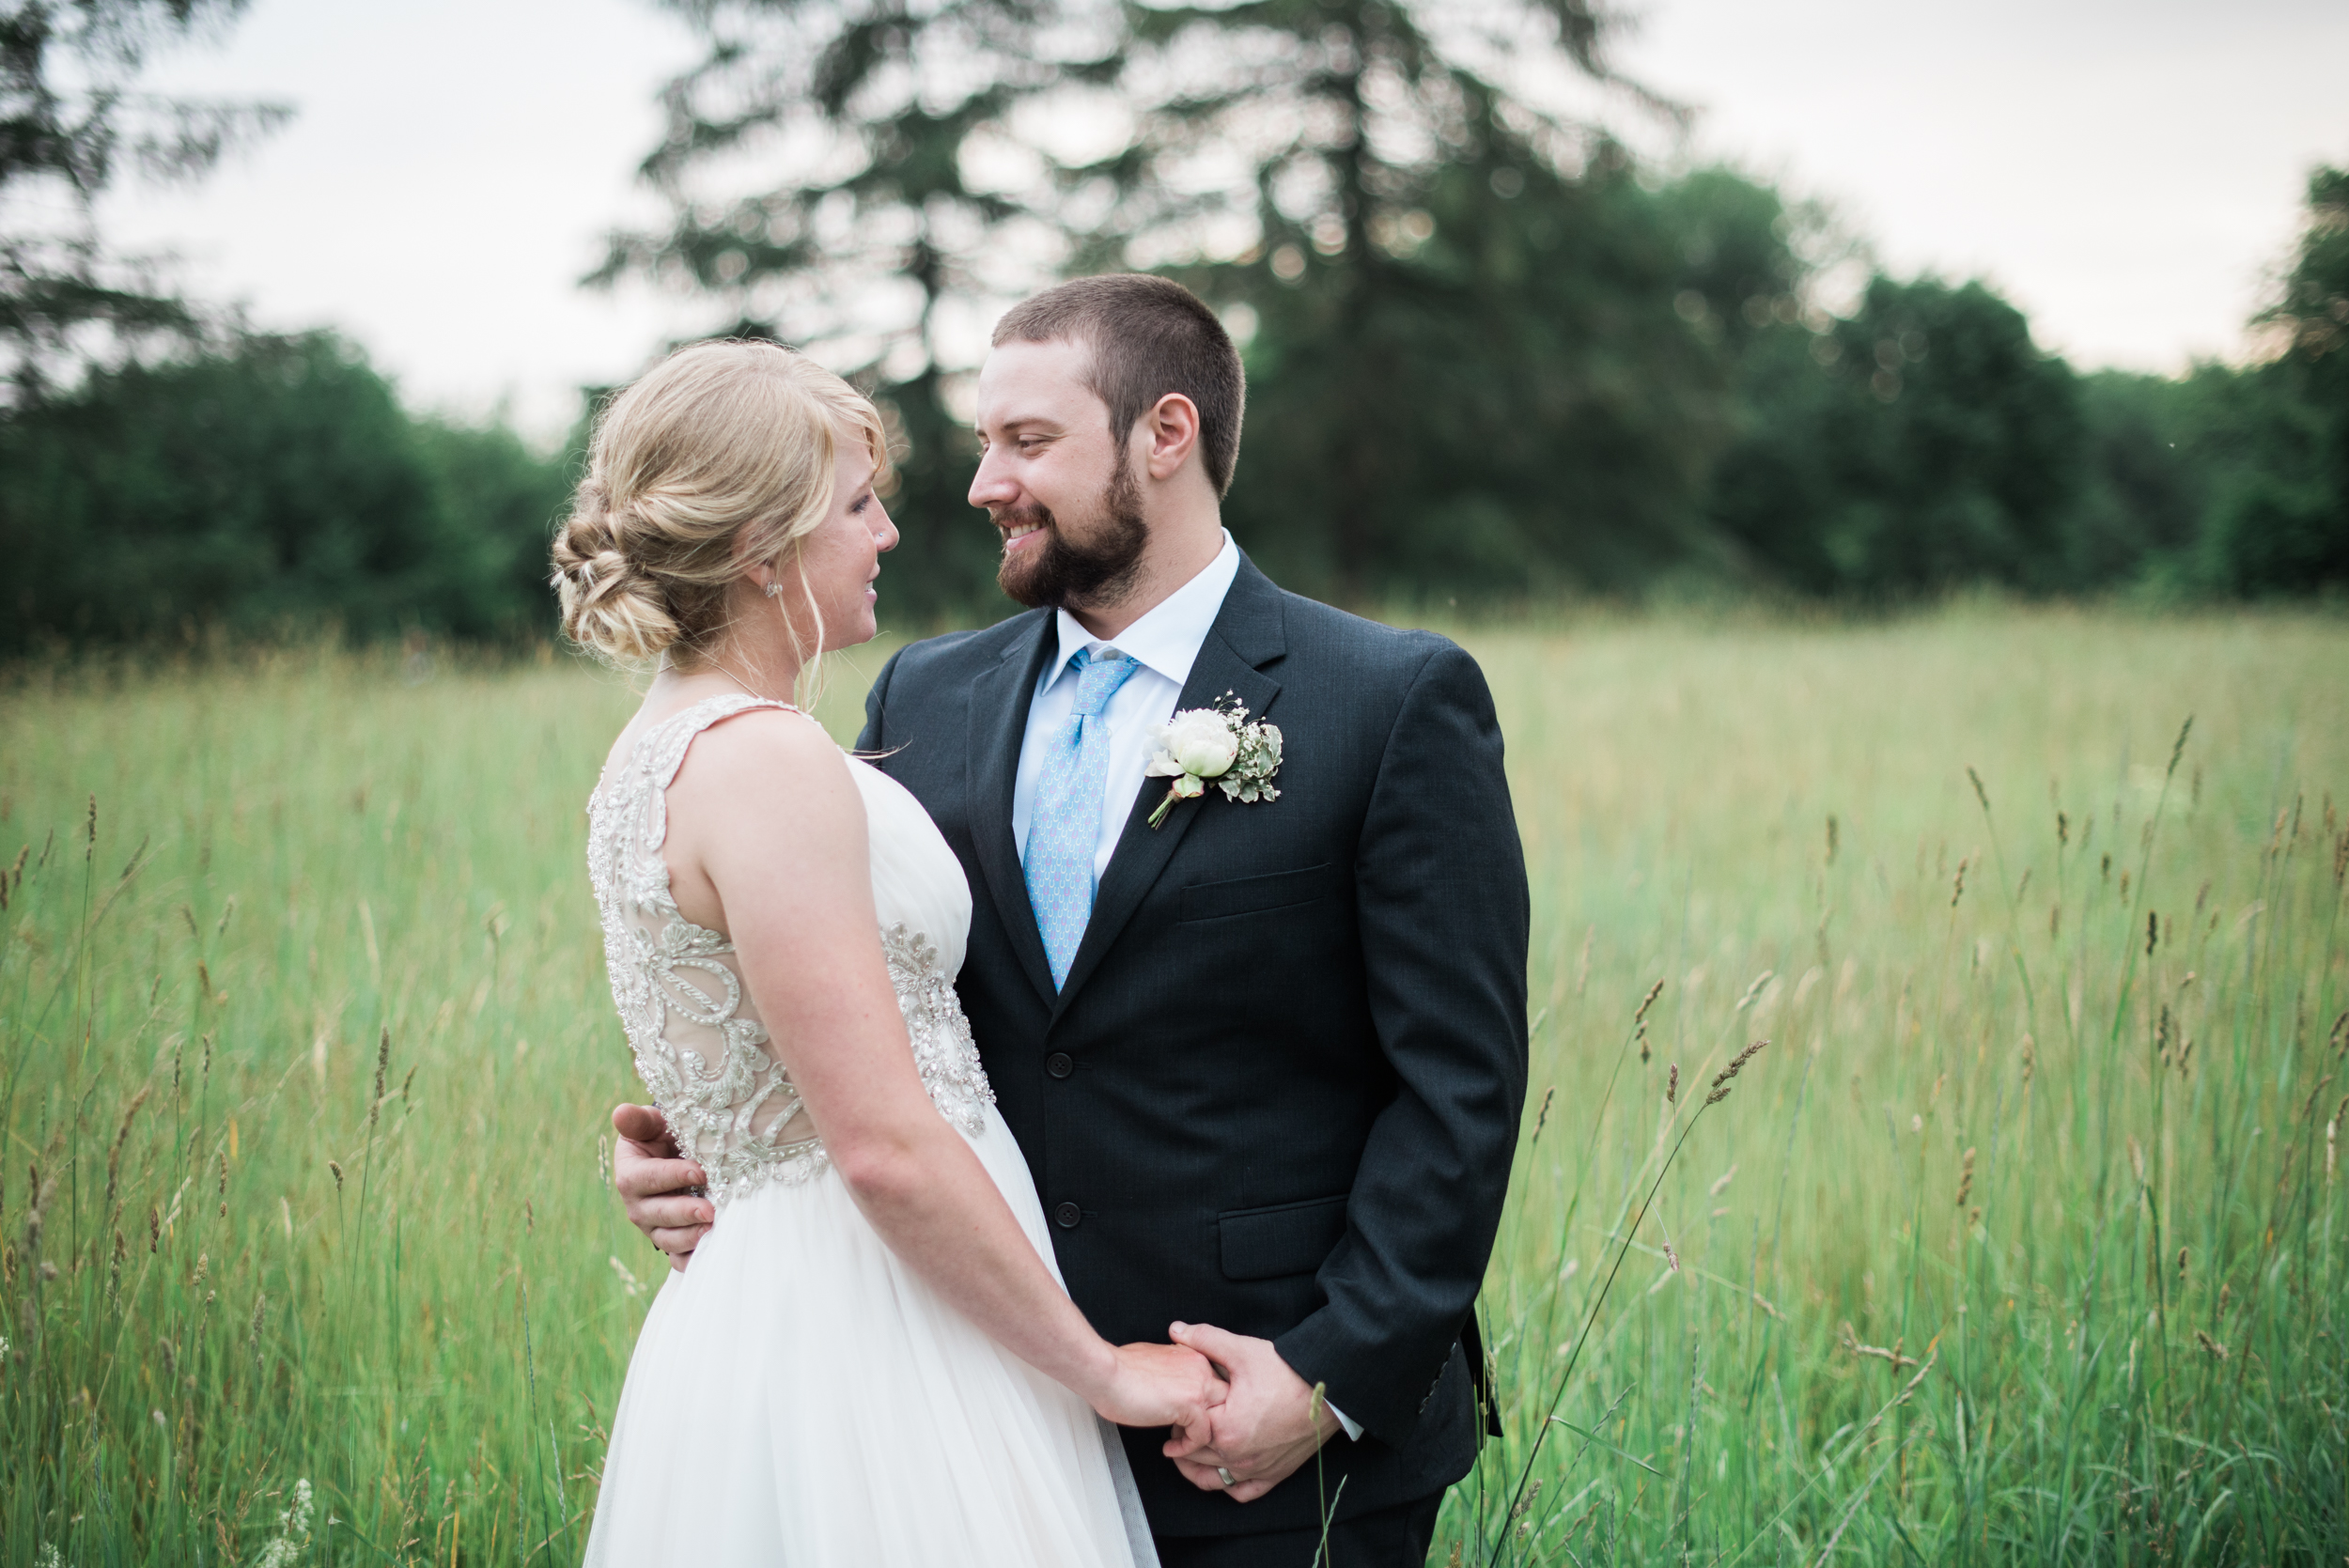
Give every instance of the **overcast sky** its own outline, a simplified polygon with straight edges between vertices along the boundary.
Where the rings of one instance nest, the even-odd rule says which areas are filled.
[[[2175,372],[2196,357],[2238,355],[2243,325],[2293,237],[2305,176],[2316,162],[2349,163],[2349,0],[1977,0],[1966,7],[1876,0],[1646,0],[1617,58],[1639,80],[1701,109],[1689,153],[1726,160],[1829,203],[1893,272],[1985,277],[2028,312],[2040,340],[2080,365]],[[608,226],[658,215],[631,175],[659,131],[654,91],[698,53],[684,26],[645,0],[257,0],[226,40],[162,60],[148,81],[162,90],[278,99],[298,110],[289,127],[191,191],[125,190],[102,209],[116,243],[179,252],[184,283],[201,297],[241,301],[262,327],[336,326],[362,343],[415,402],[471,416],[505,403],[526,432],[549,440],[569,421],[579,385],[625,378],[667,334],[703,324],[693,308],[634,288],[615,295],[579,289]]]

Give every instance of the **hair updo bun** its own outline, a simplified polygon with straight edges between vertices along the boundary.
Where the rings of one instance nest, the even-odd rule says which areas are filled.
[[[587,472],[550,551],[565,636],[612,660],[634,663],[663,657],[683,669],[698,664],[724,633],[726,591],[754,566],[789,564],[832,506],[837,439],[845,435],[868,445],[878,470],[887,465],[883,427],[870,401],[806,356],[770,342],[723,339],[681,348],[610,400],[597,420]]]
[[[591,478],[580,486],[571,515],[559,528],[552,547],[553,581],[561,604],[563,632],[570,641],[616,660],[634,661],[657,657],[677,640],[678,629],[657,584],[623,553],[600,483]]]

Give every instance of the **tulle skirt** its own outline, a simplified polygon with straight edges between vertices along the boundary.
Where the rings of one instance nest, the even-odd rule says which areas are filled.
[[[1157,1568],[1122,1446],[1081,1400],[1003,1350],[903,1265],[864,1220],[834,1171],[798,1185],[770,1185],[731,1202],[683,1273],[670,1273],[643,1326],[617,1409],[585,1560],[590,1568]],[[986,1132],[971,1141],[1049,1267],[1053,1264],[1044,1215],[1014,1137],[990,1107]]]

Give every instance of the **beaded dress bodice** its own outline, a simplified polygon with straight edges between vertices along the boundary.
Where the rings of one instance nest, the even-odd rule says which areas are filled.
[[[703,1166],[716,1207],[767,1182],[804,1180],[825,1168],[827,1157],[744,985],[734,946],[725,937],[686,920],[675,902],[663,849],[668,825],[666,793],[696,736],[712,725],[754,707],[795,708],[745,694],[708,698],[646,730],[608,770],[589,801],[588,866],[602,919],[610,982],[640,1078],[666,1118],[682,1155]],[[967,942],[972,901],[960,864],[918,802],[898,784],[858,758],[843,757],[865,803],[879,934],[919,1073],[941,1112],[972,1137],[983,1132],[993,1096],[952,986]]]

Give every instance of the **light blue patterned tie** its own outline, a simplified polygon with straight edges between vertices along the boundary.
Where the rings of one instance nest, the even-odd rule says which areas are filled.
[[[1040,769],[1025,843],[1024,876],[1056,990],[1063,986],[1089,922],[1096,890],[1095,864],[1110,746],[1109,725],[1101,713],[1113,695],[1140,667],[1136,660],[1110,649],[1097,657],[1082,649],[1071,660],[1080,678],[1073,710],[1063,732],[1049,744]]]

